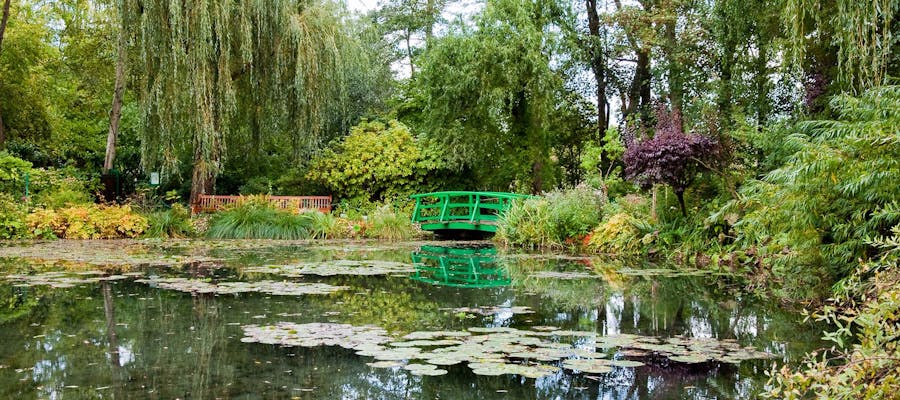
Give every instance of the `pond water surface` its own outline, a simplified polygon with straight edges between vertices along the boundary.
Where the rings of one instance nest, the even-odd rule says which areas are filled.
[[[711,399],[754,398],[765,386],[767,372],[775,362],[797,363],[803,354],[822,345],[816,327],[801,323],[800,315],[737,293],[732,277],[697,271],[682,274],[659,266],[591,258],[498,251],[485,242],[477,245],[441,242],[400,244],[333,242],[302,243],[185,241],[181,242],[59,242],[0,245],[0,398],[223,399],[289,398],[312,399]]]

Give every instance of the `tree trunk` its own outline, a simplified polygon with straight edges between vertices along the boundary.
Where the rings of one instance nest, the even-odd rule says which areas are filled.
[[[413,79],[415,75],[415,67],[414,67],[412,51],[411,46],[411,32],[408,28],[406,31],[405,39],[410,68],[410,74],[411,72],[410,78]]]
[[[5,0],[2,11],[2,19],[0,19],[0,54],[2,54],[2,47],[3,39],[5,31],[10,14],[11,0]]]
[[[11,0],[5,0],[2,10],[2,17],[0,17],[0,55],[2,55],[2,47],[3,39],[10,13]],[[3,148],[5,145],[6,136],[4,123],[2,117],[2,109],[0,109],[0,148]]]
[[[106,175],[113,167],[116,153],[116,149],[124,90],[125,82],[125,38],[124,23],[119,26],[117,50],[117,58],[115,76],[114,92],[110,114],[110,122],[106,146],[105,158],[102,171]]]
[[[770,109],[769,102],[768,67],[768,45],[763,43],[763,39],[757,36],[757,45],[759,48],[759,54],[755,61],[756,67],[755,85],[757,121],[757,126],[761,129],[766,124]]]
[[[718,106],[721,117],[723,128],[730,129],[733,124],[733,75],[734,53],[735,48],[731,43],[726,43],[720,63],[721,63],[720,70],[721,79],[718,98]]]
[[[642,47],[638,42],[635,35],[631,32],[626,30],[626,38],[634,51],[637,57],[634,76],[628,90],[628,100],[626,107],[623,100],[623,117],[627,120],[629,116],[639,112],[642,127],[648,128],[652,126],[650,122],[650,104],[652,100],[651,84],[650,57],[649,49]],[[655,3],[651,0],[649,1],[638,1],[643,7],[645,12],[651,12]],[[621,0],[615,0],[614,2],[618,11],[620,12],[624,9]]]
[[[667,81],[669,92],[669,100],[672,108],[672,112],[678,115],[683,115],[684,84],[682,73],[682,68],[677,57],[676,21],[672,19],[665,23],[664,28],[664,33],[666,41],[667,73]],[[683,122],[683,119],[678,120]]]
[[[532,169],[532,179],[533,177],[532,186],[532,194],[538,195],[542,192],[543,186],[543,175],[542,177],[543,169],[543,161],[540,159],[538,159],[533,162]]]
[[[591,67],[597,86],[596,94],[597,98],[598,136],[600,141],[600,145],[603,146],[604,133],[608,126],[608,121],[607,114],[608,104],[606,94],[607,83],[605,78],[607,70],[605,54],[603,53],[600,30],[600,20],[597,10],[596,0],[585,0],[585,4],[588,16],[589,40],[588,50],[591,58]],[[605,160],[605,155],[601,153],[601,158]]]
[[[213,166],[209,165],[209,161],[203,160],[203,153],[200,146],[195,146],[193,170],[192,174],[190,198],[190,204],[194,205],[199,202],[199,195],[204,194],[210,194],[214,191],[216,176]]]
[[[435,8],[435,0],[426,0],[426,12],[428,19],[428,21],[425,27],[425,44],[427,49],[433,38],[433,32],[436,19],[437,10]]]
[[[683,215],[685,217],[687,217],[687,213],[684,198],[684,190],[682,189],[675,189],[674,191],[676,195],[678,201]]]

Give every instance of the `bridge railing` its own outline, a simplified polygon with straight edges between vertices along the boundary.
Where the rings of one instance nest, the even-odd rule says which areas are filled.
[[[332,196],[265,196],[265,199],[274,206],[279,209],[294,211],[298,213],[307,210],[317,210],[327,214],[331,211]],[[240,203],[248,197],[242,196],[204,195],[199,195],[196,203],[191,205],[192,213],[213,212],[222,210],[231,205]]]
[[[529,198],[533,196],[512,193],[490,192],[447,191],[418,194],[411,196],[416,202],[412,217],[413,222],[422,224],[435,223],[464,222],[475,224],[494,224],[504,212],[508,210],[514,201]]]

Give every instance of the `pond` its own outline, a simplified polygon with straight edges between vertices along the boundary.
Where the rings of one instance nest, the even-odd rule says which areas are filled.
[[[488,243],[437,242],[396,244],[344,242],[200,241],[60,241],[37,243],[6,243],[0,251],[0,398],[78,399],[82,398],[239,399],[264,398],[338,399],[572,399],[751,398],[764,388],[767,372],[775,362],[797,363],[804,353],[822,346],[817,327],[802,323],[801,315],[738,293],[732,277],[700,271],[676,271],[665,266],[555,254],[535,254],[495,249]]]

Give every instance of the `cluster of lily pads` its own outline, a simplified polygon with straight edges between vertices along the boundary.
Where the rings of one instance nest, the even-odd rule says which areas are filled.
[[[361,276],[403,274],[415,272],[414,266],[410,264],[390,261],[370,260],[359,261],[353,260],[335,260],[324,262],[309,262],[290,265],[271,265],[245,268],[243,272],[271,273],[286,277],[301,277],[307,275],[329,276],[340,275],[350,275]]]
[[[593,332],[563,330],[550,326],[537,326],[527,330],[505,327],[472,327],[465,331],[425,331],[413,332],[395,340],[379,327],[323,323],[301,324],[283,322],[268,326],[248,325],[243,327],[245,343],[261,343],[292,347],[339,346],[356,351],[357,355],[373,357],[376,361],[368,364],[373,367],[387,368],[403,366],[414,375],[442,375],[448,372],[440,367],[464,363],[477,375],[515,374],[530,378],[539,378],[557,373],[561,368],[587,373],[605,373],[613,371],[613,367],[632,368],[642,366],[643,362],[623,357],[639,358],[653,356],[667,357],[671,362],[686,363],[721,362],[736,364],[749,359],[769,358],[770,354],[739,345],[736,341],[684,337],[660,338],[626,334],[606,336],[600,336]]]
[[[54,288],[69,288],[81,285],[101,282],[128,279],[142,275],[142,273],[129,273],[118,275],[110,275],[101,271],[95,271],[66,272],[49,272],[32,275],[8,275],[3,278],[9,281],[15,282],[15,286],[48,286]]]
[[[140,283],[146,283],[154,287],[191,293],[233,294],[255,292],[277,295],[297,296],[302,295],[329,294],[348,289],[346,286],[336,286],[320,283],[269,281],[241,282],[226,282],[212,283],[205,280],[181,278],[153,278],[136,280]]]
[[[64,261],[104,266],[114,265],[119,266],[147,265],[162,266],[204,263],[212,264],[221,262],[221,259],[203,256],[192,253],[188,255],[181,255],[163,254],[151,251],[144,243],[131,240],[61,240],[56,241],[41,242],[32,244],[0,247],[0,258],[22,258],[52,261]]]
[[[486,306],[482,307],[462,307],[451,309],[455,313],[459,313],[474,314],[488,316],[504,313],[519,314],[530,314],[535,312],[530,307],[526,306],[512,306],[508,307],[498,306]]]

